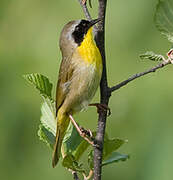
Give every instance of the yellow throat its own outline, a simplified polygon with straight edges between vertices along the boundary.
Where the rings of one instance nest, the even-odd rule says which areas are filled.
[[[86,63],[90,65],[91,64],[95,65],[97,70],[102,69],[102,58],[99,50],[95,43],[94,38],[93,40],[92,28],[92,26],[88,31],[84,38],[84,39],[81,44],[78,48],[78,52],[84,61]]]

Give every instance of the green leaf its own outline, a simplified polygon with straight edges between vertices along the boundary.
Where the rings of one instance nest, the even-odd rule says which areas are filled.
[[[52,103],[51,103],[49,99],[44,99],[44,101],[41,108],[41,117],[40,119],[41,123],[39,127],[38,134],[39,138],[44,142],[50,147],[53,149],[54,143],[55,143],[56,129],[56,121],[54,107]]]
[[[75,158],[72,154],[67,154],[64,158],[62,164],[62,165],[68,169],[70,169],[74,171],[81,172],[85,172],[84,168],[82,168],[82,164],[78,164],[78,163]]]
[[[88,154],[88,164],[91,170],[92,169],[94,168],[93,156],[94,158],[94,151],[92,149]]]
[[[143,59],[148,59],[154,61],[163,61],[164,59],[165,58],[161,55],[155,54],[154,52],[150,51],[148,52],[147,52],[143,54],[140,55],[140,58]]]
[[[84,169],[79,164],[79,160],[83,154],[87,149],[89,145],[89,143],[81,137],[74,126],[70,123],[67,130],[66,134],[63,141],[62,150],[63,156],[64,156],[62,164],[66,167],[73,170],[80,172],[84,172]]]
[[[41,107],[41,115],[40,122],[41,120],[41,125],[39,126],[38,135],[43,142],[44,142],[53,149],[54,143],[55,143],[56,129],[56,123],[55,108],[55,104],[51,102],[52,101],[48,98],[43,98],[44,101]]]
[[[155,24],[158,30],[167,37],[169,41],[173,43],[173,1],[171,0],[167,0],[163,1],[159,0],[158,5],[157,3],[156,11],[154,19],[155,20]]]
[[[103,166],[117,162],[122,161],[127,161],[125,160],[129,159],[129,155],[121,154],[117,152],[113,152],[109,157],[110,158],[107,158],[104,162],[103,160],[102,166]]]
[[[103,160],[113,152],[120,148],[126,141],[127,143],[127,140],[123,140],[118,138],[110,139],[109,140],[107,133],[105,136],[104,143],[103,156]]]
[[[49,130],[55,137],[56,135],[56,115],[55,104],[51,102],[47,97],[45,100],[44,98],[44,101],[41,107],[41,116],[40,120],[41,122],[47,130]]]
[[[51,95],[52,87],[53,87],[52,83],[50,83],[49,79],[43,75],[36,73],[32,74],[30,74],[24,75],[24,78],[38,90],[43,98],[43,103],[41,107],[41,117],[40,119],[41,123],[39,127],[38,134],[38,135],[42,141],[52,148],[53,148],[54,142],[55,142],[56,128],[56,116],[55,103]]]
[[[104,143],[103,156],[103,160],[107,159],[108,157],[118,149],[125,143],[127,142],[127,140],[123,140],[118,138],[110,139],[109,138],[107,134],[105,134]],[[88,164],[91,170],[92,168],[93,170],[93,157],[94,155],[93,150],[91,150],[88,155]]]
[[[66,134],[63,141],[63,154],[71,154],[76,158],[74,159],[79,160],[83,153],[85,152],[89,145],[89,143],[80,136],[76,129],[72,124],[73,123],[70,123],[67,130]]]
[[[44,97],[47,98],[48,96],[51,101],[52,99],[51,93],[52,89],[52,85],[53,87],[52,83],[50,83],[49,79],[43,75],[42,74],[34,73],[32,74],[28,74],[23,76],[24,78],[38,90],[39,90],[40,94]]]
[[[47,145],[53,149],[55,141],[55,136],[41,124],[39,126],[38,135],[41,141],[45,142]]]

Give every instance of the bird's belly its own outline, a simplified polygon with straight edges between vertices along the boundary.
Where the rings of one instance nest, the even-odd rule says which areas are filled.
[[[69,92],[69,96],[71,94],[72,97],[74,97],[72,101],[73,102],[71,106],[71,108],[74,113],[85,109],[89,106],[88,105],[95,94],[100,82],[101,77],[101,73],[99,72],[94,64],[87,65],[80,64],[77,69],[75,71],[77,72],[74,72],[74,76],[71,83],[71,92]]]

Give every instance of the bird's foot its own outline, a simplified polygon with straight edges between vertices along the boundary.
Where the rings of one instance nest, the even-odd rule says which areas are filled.
[[[69,117],[72,123],[75,127],[81,137],[85,139],[87,142],[93,146],[95,145],[94,139],[92,134],[91,130],[87,130],[82,127],[79,126],[76,122],[72,116],[73,115],[69,115]]]
[[[98,114],[100,111],[104,112],[102,111],[106,112],[104,111],[108,112],[107,115],[108,116],[112,115],[111,114],[111,110],[106,104],[96,103],[91,103],[93,104],[89,104],[89,106],[96,106]]]
[[[93,135],[90,129],[87,129],[89,130],[82,128],[84,127],[80,127],[80,132],[81,130],[80,136],[84,138],[87,142],[93,146],[95,146],[96,145],[94,136]]]
[[[81,132],[86,136],[90,137],[91,139],[93,136],[93,135],[90,129],[87,130],[82,127],[80,127]]]

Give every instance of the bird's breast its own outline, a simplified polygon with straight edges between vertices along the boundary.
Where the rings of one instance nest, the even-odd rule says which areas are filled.
[[[70,83],[69,87],[70,91],[69,92],[69,96],[73,97],[72,104],[72,108],[73,112],[77,112],[81,110],[86,108],[95,94],[98,87],[100,83],[102,72],[102,60],[100,52],[95,43],[92,37],[92,29],[90,29],[80,46],[77,47],[74,52],[71,61],[71,65],[73,68],[73,74]]]
[[[79,48],[73,56],[72,61],[74,62],[72,62],[74,69],[72,78],[71,83],[71,87],[75,87],[76,88],[74,94],[75,92],[76,101],[75,105],[73,107],[74,111],[76,112],[86,108],[95,94],[98,87],[100,83],[102,72],[102,61],[100,53],[98,49],[94,48],[88,49],[89,48],[83,49]],[[83,52],[81,53],[78,52]]]
[[[76,52],[80,58],[82,62],[83,61],[86,65],[91,65],[95,66],[97,71],[101,74],[102,72],[102,58],[100,52],[93,39],[92,34],[92,29],[90,29],[83,41],[79,47],[77,47]]]

